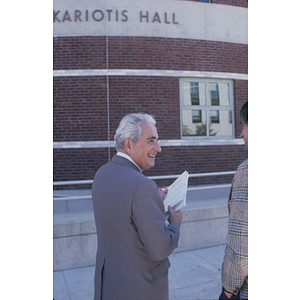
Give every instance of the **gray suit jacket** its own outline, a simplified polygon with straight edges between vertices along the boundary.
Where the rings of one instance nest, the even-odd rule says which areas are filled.
[[[95,300],[168,300],[168,269],[170,265],[168,257],[178,245],[179,235],[179,227],[176,222],[172,222],[166,228],[165,223],[163,203],[158,192],[157,185],[141,173],[135,165],[125,158],[114,155],[112,161],[101,167],[96,173],[92,188],[92,193],[95,219],[97,230],[98,245],[95,275]]]

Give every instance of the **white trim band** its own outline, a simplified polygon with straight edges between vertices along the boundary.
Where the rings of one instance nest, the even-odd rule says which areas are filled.
[[[244,80],[248,80],[248,74],[233,73],[219,72],[212,72],[190,71],[163,70],[152,70],[144,69],[146,70],[130,69],[112,69],[108,70],[104,69],[90,69],[88,70],[53,70],[53,76],[56,77],[84,76],[149,76],[172,77],[185,77],[208,78],[229,79]]]
[[[177,140],[160,140],[158,144],[162,147],[167,147],[190,146],[209,146],[216,145],[214,146],[221,145],[244,145],[244,139],[203,139],[199,140],[193,139],[187,139]],[[53,149],[59,149],[82,148],[109,148],[107,147],[115,148],[115,141],[70,141],[68,142],[53,142]]]

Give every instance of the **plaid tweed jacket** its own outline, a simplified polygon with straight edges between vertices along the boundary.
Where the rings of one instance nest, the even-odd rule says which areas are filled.
[[[222,284],[224,289],[230,293],[237,294],[240,290],[240,299],[248,299],[248,158],[239,166],[234,177],[232,184],[228,202],[229,216],[229,223],[227,240],[227,247],[226,245],[224,260],[222,266]]]

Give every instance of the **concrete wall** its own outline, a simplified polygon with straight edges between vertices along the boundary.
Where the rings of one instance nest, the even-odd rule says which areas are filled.
[[[63,270],[81,267],[93,266],[95,263],[97,244],[96,230],[93,212],[85,212],[54,214],[54,225],[53,244],[54,256],[53,260],[54,266],[54,271]],[[192,201],[188,206],[183,209],[183,222],[181,226],[181,234],[179,242],[179,246],[174,252],[178,252],[208,247],[223,244],[226,242],[227,229],[228,225],[228,212],[226,199],[221,199],[210,201]]]
[[[107,1],[85,0],[54,0],[53,9],[53,14],[54,36],[125,36],[179,38],[218,41],[247,44],[248,24],[248,10],[242,7],[214,4],[209,4],[186,1],[138,0],[111,0]]]

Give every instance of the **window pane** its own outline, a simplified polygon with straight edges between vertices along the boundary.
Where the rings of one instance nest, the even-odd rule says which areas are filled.
[[[211,110],[210,113],[209,136],[232,136],[232,125],[231,114],[230,116],[231,111],[219,110]]]
[[[202,118],[201,115],[201,110],[193,110],[192,113],[192,117],[193,123],[201,123]]]
[[[191,101],[192,105],[199,105],[199,96],[198,83],[196,82],[191,82],[190,85],[190,89]]]
[[[182,136],[206,136],[206,111],[204,110],[182,110]]]
[[[220,105],[219,94],[218,84],[216,83],[209,83],[207,84],[208,90],[208,105],[217,106],[219,106]]]
[[[220,106],[229,106],[229,84],[220,83],[218,84],[219,92],[220,102]]]
[[[217,106],[229,106],[229,84],[227,83],[209,83],[207,84],[208,90],[208,105]]]
[[[183,88],[184,90],[183,92],[184,96],[184,105],[205,105],[205,85],[204,83],[194,82],[184,82],[183,84]]]
[[[219,118],[219,111],[217,110],[211,110],[210,113],[210,117],[211,123],[220,123]]]

